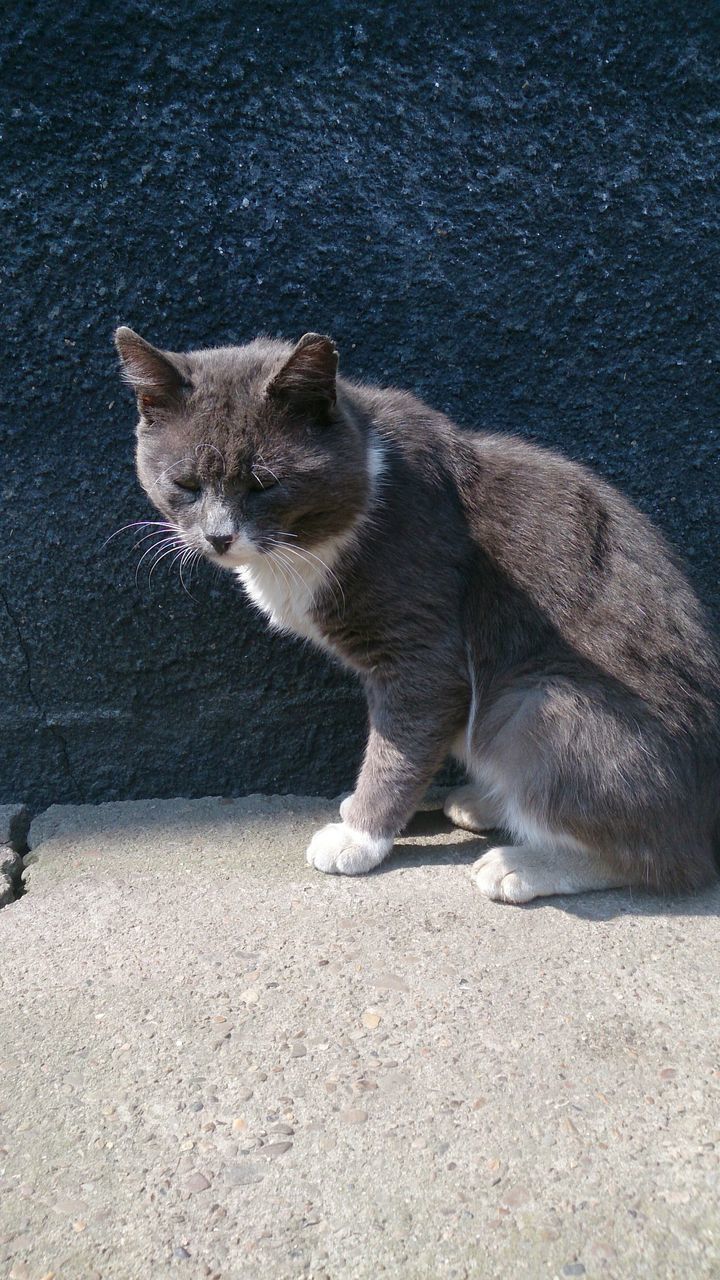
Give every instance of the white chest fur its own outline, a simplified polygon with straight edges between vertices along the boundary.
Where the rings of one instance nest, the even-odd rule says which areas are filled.
[[[329,540],[310,550],[286,547],[280,552],[265,555],[252,562],[237,569],[237,574],[250,598],[277,630],[288,631],[322,645],[327,643],[313,618],[315,603],[320,592],[326,587],[335,594],[341,608],[343,602],[342,589],[333,567],[353,536],[346,534],[341,537]]]
[[[250,598],[275,628],[309,639],[324,647],[329,646],[313,617],[317,597],[326,588],[335,595],[338,608],[342,611],[345,605],[343,588],[336,569],[342,555],[357,538],[377,497],[378,483],[385,469],[384,451],[378,441],[372,440],[368,450],[367,461],[370,490],[367,509],[347,531],[337,537],[329,539],[310,550],[287,544],[275,551],[255,558],[235,571]]]

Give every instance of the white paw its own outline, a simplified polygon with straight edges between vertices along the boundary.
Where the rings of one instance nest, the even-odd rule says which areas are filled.
[[[326,873],[352,875],[366,873],[381,863],[392,847],[393,841],[389,838],[373,838],[343,823],[327,824],[315,834],[308,847],[306,855],[309,864]]]
[[[444,813],[455,826],[474,831],[482,831],[490,829],[501,824],[502,815],[498,804],[484,794],[477,786],[470,784],[453,790],[447,796],[444,805]]]
[[[472,865],[471,874],[480,891],[492,900],[516,904],[525,903],[537,897],[621,887],[628,880],[596,856],[579,847],[539,847],[520,845],[493,847]]]
[[[527,862],[527,850],[522,847],[500,846],[490,849],[471,866],[471,874],[481,892],[492,900],[517,904],[529,901],[542,892],[533,882],[532,864]]]
[[[353,794],[351,793],[342,800],[339,810],[341,819],[346,823],[348,814],[353,798]]]

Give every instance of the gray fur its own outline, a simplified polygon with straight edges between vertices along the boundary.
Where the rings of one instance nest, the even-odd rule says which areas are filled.
[[[181,356],[160,353],[124,328],[116,340],[140,407],[138,476],[157,508],[182,531],[192,525],[204,555],[224,563],[197,531],[198,511],[206,511],[204,534],[247,531],[265,556],[286,539],[309,553],[348,532],[348,541],[331,568],[342,590],[328,577],[315,596],[311,619],[322,642],[359,675],[367,694],[370,728],[365,761],[342,822],[378,845],[377,861],[412,815],[435,771],[452,750],[460,754],[488,803],[524,841],[530,828],[565,848],[580,847],[607,869],[607,881],[671,890],[698,887],[711,879],[720,839],[720,681],[717,656],[701,607],[670,550],[650,522],[613,488],[576,463],[517,439],[463,431],[406,392],[369,388],[336,376],[337,354],[329,338],[307,334],[296,347],[262,338],[246,347],[200,351]],[[368,471],[369,446],[382,448],[385,472],[374,487]],[[264,493],[251,477],[258,456],[278,481]],[[201,490],[190,498],[171,483],[180,472]]]

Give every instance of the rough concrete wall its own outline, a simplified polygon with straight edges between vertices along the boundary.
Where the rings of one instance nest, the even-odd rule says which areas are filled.
[[[277,789],[333,793],[350,780],[361,748],[364,712],[351,682],[318,655],[264,632],[229,580],[205,569],[187,594],[165,567],[137,582],[127,534],[103,546],[113,529],[147,514],[132,469],[132,406],[116,377],[110,332],[122,320],[168,346],[243,341],[260,331],[297,336],[310,327],[335,335],[347,373],[411,387],[467,425],[517,430],[594,464],[650,512],[684,553],[704,599],[717,609],[718,142],[720,90],[717,10],[708,4],[525,3],[472,5],[236,3],[202,0],[170,7],[129,0],[59,6],[42,0],[5,14],[3,59],[5,216],[3,308],[7,328],[2,425],[2,795],[32,802]]]

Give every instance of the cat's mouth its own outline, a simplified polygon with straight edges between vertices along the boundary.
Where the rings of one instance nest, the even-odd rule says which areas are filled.
[[[248,536],[241,534],[235,535],[205,535],[203,550],[208,559],[220,566],[230,569],[244,565],[257,558],[261,551]]]

